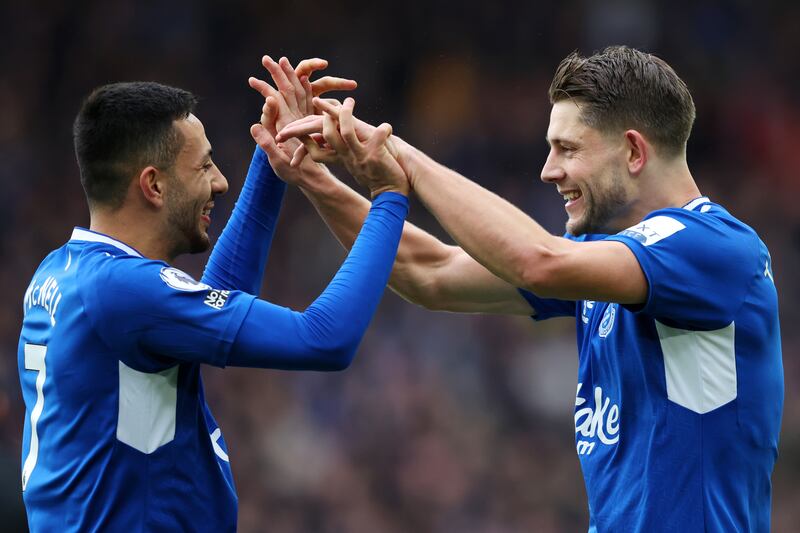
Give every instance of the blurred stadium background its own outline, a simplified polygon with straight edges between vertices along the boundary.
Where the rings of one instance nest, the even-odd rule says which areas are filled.
[[[798,308],[800,257],[800,7],[795,3],[739,0],[476,2],[278,2],[187,0],[171,2],[132,0],[59,2],[35,1],[0,3],[0,192],[5,199],[0,214],[0,284],[5,295],[0,315],[0,526],[5,531],[25,530],[18,472],[23,414],[15,361],[22,295],[39,260],[89,221],[72,152],[71,123],[82,97],[97,85],[120,80],[155,80],[189,89],[202,97],[198,112],[233,192],[219,202],[212,232],[219,234],[241,185],[253,147],[247,127],[259,117],[261,99],[245,83],[249,75],[267,76],[260,66],[260,55],[328,58],[331,73],[358,79],[357,113],[367,120],[392,122],[396,133],[518,205],[555,232],[562,232],[565,218],[560,197],[537,179],[546,155],[547,87],[558,61],[575,48],[587,53],[616,42],[641,47],[665,58],[690,85],[699,112],[689,150],[689,164],[704,193],[756,228],[771,249],[781,300],[786,391],[780,454],[774,476],[773,531],[798,531],[800,516],[800,336]],[[209,401],[227,439],[240,497],[240,530],[286,532],[567,532],[587,530],[587,505],[573,442],[576,348],[570,319],[534,325],[524,318],[431,314],[388,293],[352,367],[343,375],[207,368],[205,379]],[[304,309],[325,285],[345,255],[303,196],[295,189],[288,194],[261,295],[283,305]],[[443,237],[430,216],[415,204],[410,219]],[[199,277],[206,256],[182,260],[178,266]]]

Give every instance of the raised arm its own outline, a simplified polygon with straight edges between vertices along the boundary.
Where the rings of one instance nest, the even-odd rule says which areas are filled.
[[[303,313],[280,312],[273,306],[256,300],[242,327],[227,363],[239,366],[266,366],[275,368],[333,370],[345,368],[349,364],[375,310],[389,276],[407,212],[409,185],[402,170],[385,148],[384,143],[389,132],[379,127],[363,144],[359,143],[354,149],[365,163],[363,176],[374,200],[363,227],[342,267],[321,296]],[[267,152],[277,168],[289,167],[289,155],[274,144],[267,143]]]
[[[201,281],[215,287],[226,290],[241,290],[254,295],[258,295],[282,200],[287,185],[275,175],[268,162],[266,156],[260,148],[256,147],[242,191],[231,215],[209,258]]]
[[[551,235],[534,220],[510,203],[457,173],[439,164],[397,137],[391,137],[387,144],[406,173],[414,191],[426,207],[466,252],[493,274],[513,286],[527,289],[541,297],[575,300],[583,299],[627,303],[643,303],[647,295],[647,281],[633,253],[623,244],[611,241],[577,242]],[[323,119],[308,117],[292,124],[280,132],[278,140],[299,137],[305,139],[304,146],[315,160],[324,161],[343,155],[343,147],[326,142],[324,148],[308,140],[309,135],[323,132]],[[315,102],[339,128],[359,137],[369,134],[374,128],[360,121],[351,119],[347,105],[337,106],[319,98]]]
[[[322,294],[303,312],[297,312],[271,304],[262,300],[255,300],[242,325],[229,354],[226,364],[234,366],[273,368],[292,370],[342,370],[349,365],[376,309],[386,284],[408,207],[406,196],[391,192],[385,192],[377,197],[349,255],[336,275]]]
[[[447,245],[432,235],[406,221],[389,283],[390,288],[406,300],[431,310],[459,312],[531,315],[532,308],[519,294],[515,287],[495,276],[457,246]],[[299,184],[332,232],[346,249],[351,248],[358,230],[369,208],[369,202],[348,186],[327,173],[322,174],[304,173]]]
[[[209,258],[201,281],[217,288],[225,290],[241,290],[258,296],[286,185],[275,173],[262,149],[256,147],[242,190],[229,219]],[[310,95],[317,95],[336,90],[350,90],[356,87],[355,81],[327,76],[312,83],[307,80],[310,75],[327,67],[327,61],[317,58],[303,60],[293,73],[296,79],[304,79]],[[291,117],[287,116],[279,117],[270,115],[266,119],[282,127]],[[275,64],[267,55],[263,57],[262,64]],[[252,78],[249,83],[257,85],[259,80]],[[275,111],[264,107],[263,112],[268,113]]]
[[[514,286],[498,278],[456,246],[447,245],[428,233],[407,222],[405,226],[389,284],[394,291],[410,302],[435,310],[530,315],[533,311],[527,301],[521,297]],[[296,166],[289,166],[279,152],[291,155],[300,144],[296,141],[278,145],[275,141],[276,129],[274,122],[267,121],[252,127],[251,132],[255,140],[267,153],[281,178],[299,187],[312,203],[333,233],[346,249],[351,248],[370,207],[369,201],[333,176],[324,165],[315,164],[308,157]],[[267,93],[269,103],[277,114],[287,114],[297,119],[307,114],[299,109],[308,96],[307,83],[294,79],[289,63],[281,60],[280,65],[273,62],[264,62],[279,90],[264,87],[267,83],[256,84]]]
[[[302,370],[341,370],[349,365],[383,294],[408,208],[406,180],[402,178],[403,187],[380,194],[373,202],[368,216],[350,253],[322,294],[304,311],[296,311],[270,303],[238,290],[225,290],[193,282],[189,276],[159,261],[141,260],[125,261],[114,267],[105,255],[95,254],[98,260],[89,271],[98,282],[86,284],[83,298],[89,302],[87,318],[97,325],[99,319],[104,325],[97,333],[110,345],[142,347],[126,364],[145,369],[157,367],[170,359],[224,366],[237,366]],[[163,355],[154,359],[152,354]]]
[[[404,164],[415,192],[425,206],[437,219],[451,236],[475,259],[498,276],[517,286],[525,288],[542,297],[576,300],[611,301],[626,304],[644,303],[647,295],[647,283],[637,260],[628,247],[621,243],[608,241],[578,242],[552,235],[533,219],[509,202],[474,182],[434,161],[423,153],[403,143]]]

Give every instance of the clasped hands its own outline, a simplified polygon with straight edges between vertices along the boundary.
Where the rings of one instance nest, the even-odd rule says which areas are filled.
[[[322,99],[317,96],[333,90],[353,90],[356,86],[355,81],[327,76],[311,83],[308,78],[312,73],[327,67],[327,61],[315,58],[301,61],[295,69],[285,57],[276,62],[265,55],[261,62],[270,74],[277,89],[263,80],[251,77],[248,84],[265,97],[260,123],[251,126],[251,135],[268,156],[271,164],[278,175],[287,182],[302,186],[305,180],[314,175],[315,163],[341,163],[358,182],[369,189],[373,198],[383,192],[389,191],[409,195],[410,185],[406,173],[398,161],[400,154],[398,146],[399,140],[392,137],[392,128],[387,122],[375,127],[353,117],[354,99],[348,97],[341,103],[333,99]]]

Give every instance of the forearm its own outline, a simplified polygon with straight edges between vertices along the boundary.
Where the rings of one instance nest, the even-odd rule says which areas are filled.
[[[256,301],[241,328],[227,363],[233,365],[290,369],[339,370],[347,367],[375,311],[386,284],[400,237],[408,206],[406,197],[394,194],[384,194],[377,198],[347,258],[324,292],[302,314],[261,301]]]
[[[432,271],[449,257],[448,247],[433,236],[406,221],[389,282],[390,288],[405,299],[415,304],[428,306],[436,300]],[[346,249],[350,249],[370,207],[370,202],[351,188],[334,177],[324,167],[320,167],[319,173],[315,170],[301,185],[301,189],[314,206],[331,231]]]
[[[259,291],[286,186],[275,174],[262,150],[256,147],[243,188],[229,220],[210,256],[202,280],[216,288],[240,290],[257,295]]]
[[[304,180],[299,184],[300,189],[312,204],[338,241],[349,251],[352,247],[371,206],[370,201],[365,198],[331,174],[329,170],[322,165],[318,165],[317,169],[305,171]]]
[[[495,275],[516,287],[530,287],[538,266],[544,267],[547,258],[558,252],[562,240],[552,235],[536,222],[515,206],[497,195],[438,163],[420,151],[397,139],[401,165],[408,174],[417,197],[464,250]]]

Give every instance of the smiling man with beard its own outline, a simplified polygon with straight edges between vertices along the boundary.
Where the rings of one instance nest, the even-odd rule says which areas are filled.
[[[212,149],[199,119],[192,113],[197,99],[187,91],[147,81],[100,86],[85,101],[74,123],[75,149],[91,216],[91,229],[74,228],[70,241],[44,258],[25,293],[23,323],[18,348],[18,367],[26,411],[22,450],[22,491],[31,531],[236,531],[237,504],[227,447],[205,400],[200,373],[201,364],[304,370],[342,370],[349,365],[385,288],[407,211],[408,184],[401,170],[379,176],[381,183],[354,248],[324,292],[302,313],[261,301],[257,296],[285,186],[272,172],[260,147],[256,149],[243,190],[200,281],[169,265],[179,254],[205,252],[210,246],[208,228],[215,197],[228,191],[227,181],[212,160]],[[317,91],[354,88],[350,81],[323,78],[317,82]],[[324,67],[324,62],[311,60],[298,69],[306,74]]]
[[[184,140],[182,148],[171,169],[170,186],[167,190],[167,200],[169,207],[167,218],[167,229],[175,235],[171,240],[177,243],[183,241],[188,243],[188,249],[177,249],[172,251],[173,257],[185,253],[198,253],[206,251],[211,245],[207,232],[211,220],[210,215],[214,206],[213,199],[217,193],[202,180],[185,178],[197,173],[208,173],[213,171],[215,167],[212,161],[213,152],[207,139],[202,124],[196,116],[190,114],[185,120],[176,123],[175,127]],[[199,164],[192,165],[192,161]]]

